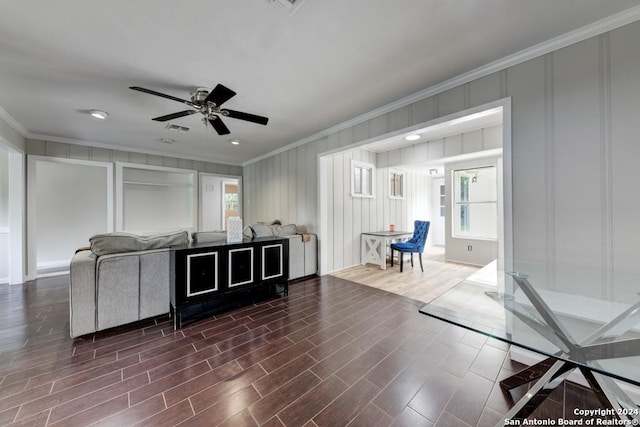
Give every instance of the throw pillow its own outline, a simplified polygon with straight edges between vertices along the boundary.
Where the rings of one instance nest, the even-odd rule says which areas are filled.
[[[257,237],[269,237],[274,235],[273,232],[272,228],[269,226],[264,225],[260,224],[255,224],[251,226],[251,227],[256,238]]]

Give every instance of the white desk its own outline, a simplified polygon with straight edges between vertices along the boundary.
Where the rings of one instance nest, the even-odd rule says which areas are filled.
[[[413,235],[413,232],[401,231],[377,231],[375,232],[369,232],[361,233],[361,264],[373,263],[380,265],[381,269],[385,270],[386,268],[387,244],[393,241],[405,240]]]

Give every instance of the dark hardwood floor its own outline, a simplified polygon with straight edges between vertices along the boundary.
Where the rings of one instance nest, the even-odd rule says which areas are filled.
[[[508,359],[505,344],[418,314],[419,301],[334,277],[316,277],[291,283],[289,296],[273,299],[208,318],[174,331],[167,316],[73,340],[68,337],[68,275],[43,279],[21,286],[0,285],[0,425],[111,426],[149,425],[154,427],[180,425],[275,426],[493,426],[511,405],[496,381],[521,368]],[[574,384],[561,385],[535,416],[572,418],[573,407],[598,407],[591,394]]]

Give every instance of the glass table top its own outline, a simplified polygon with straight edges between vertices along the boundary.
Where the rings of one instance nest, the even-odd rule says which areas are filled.
[[[558,289],[546,289],[532,284],[532,280],[524,273],[503,273],[505,283],[502,287],[511,291],[498,291],[499,287],[465,280],[419,309],[422,313],[540,354],[577,365],[607,376],[640,386],[640,297],[633,301],[623,302],[566,292]]]

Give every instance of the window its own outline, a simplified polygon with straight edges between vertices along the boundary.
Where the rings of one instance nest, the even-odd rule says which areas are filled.
[[[497,189],[496,170],[493,166],[471,169],[455,170],[453,174],[453,237],[466,238],[497,239]]]
[[[440,211],[440,216],[443,217],[445,216],[445,185],[440,185],[439,199]]]
[[[351,193],[353,197],[373,197],[374,193],[374,176],[375,168],[373,164],[352,160],[351,165],[352,172],[351,181]]]
[[[404,178],[405,172],[391,169],[389,175],[390,179],[389,184],[390,184],[389,191],[390,198],[400,199],[404,198]]]

